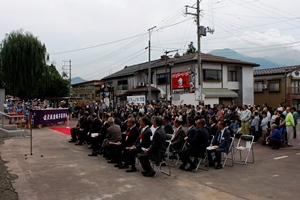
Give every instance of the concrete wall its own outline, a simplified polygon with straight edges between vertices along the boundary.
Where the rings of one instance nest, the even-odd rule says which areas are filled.
[[[4,111],[4,107],[3,104],[5,100],[5,89],[1,89],[0,87],[0,111]]]

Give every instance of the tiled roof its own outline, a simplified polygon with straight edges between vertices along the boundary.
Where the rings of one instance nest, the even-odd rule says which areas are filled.
[[[201,58],[202,62],[226,63],[231,64],[247,65],[255,67],[259,66],[258,64],[234,59],[226,58],[227,57],[216,56],[211,54],[207,54],[201,53]],[[125,76],[133,75],[136,72],[142,70],[148,69],[149,64],[146,62],[144,63],[138,64],[126,67],[123,69],[111,75],[104,77],[103,80]],[[189,62],[196,62],[197,60],[197,53],[192,54],[184,55],[179,58],[172,58],[168,59],[168,63],[172,62],[173,63],[175,64]],[[164,59],[160,59],[158,60],[151,61],[151,68],[155,68],[163,66],[167,63]]]
[[[300,65],[296,65],[298,66],[292,66],[280,67],[272,68],[262,69],[258,69],[253,71],[254,75],[255,76],[266,75],[277,74],[281,74],[288,73],[298,68],[300,68]]]

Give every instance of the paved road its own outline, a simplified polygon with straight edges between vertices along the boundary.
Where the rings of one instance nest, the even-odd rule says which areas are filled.
[[[41,129],[33,129],[33,155],[25,159],[24,155],[30,153],[30,138],[15,138],[6,140],[4,145],[1,145],[1,155],[3,160],[10,161],[7,165],[10,173],[18,175],[18,179],[14,181],[13,185],[19,195],[20,199],[28,200],[79,199],[87,200],[114,199],[197,199],[297,199],[299,195],[300,179],[299,169],[300,165],[300,140],[296,138],[294,147],[277,150],[270,149],[255,143],[255,164],[236,165],[232,167],[226,167],[221,170],[210,169],[209,171],[185,172],[173,167],[171,177],[160,173],[154,178],[143,177],[139,172],[128,174],[124,170],[116,169],[102,157],[88,157],[87,155],[91,151],[85,146],[76,146],[67,142],[69,137],[45,127]],[[70,123],[75,124],[75,120]]]

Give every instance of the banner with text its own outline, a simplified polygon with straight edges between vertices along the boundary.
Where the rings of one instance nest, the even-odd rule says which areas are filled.
[[[47,109],[43,110],[33,110],[31,111],[32,115],[32,124],[38,125],[39,124],[50,124],[54,123],[67,121],[68,115],[69,115],[68,110],[69,109]]]
[[[183,89],[188,88],[190,87],[189,80],[189,75],[188,71],[184,71],[182,72],[178,72],[172,73],[172,89]]]

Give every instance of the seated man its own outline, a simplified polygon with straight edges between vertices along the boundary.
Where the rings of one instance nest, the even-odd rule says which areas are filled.
[[[277,125],[275,124],[271,124],[271,135],[267,137],[267,142],[265,143],[272,147],[272,149],[278,149],[282,146],[283,142],[283,138],[281,134],[277,128],[276,130]]]
[[[150,121],[148,117],[144,116],[139,119],[140,127],[139,133],[139,138],[138,138],[133,146],[125,148],[129,151],[129,153],[127,159],[128,160],[124,162],[126,163],[124,164],[131,165],[131,168],[125,171],[128,172],[136,172],[137,170],[135,166],[135,158],[138,154],[143,152],[142,148],[149,148],[149,147],[151,143],[150,137],[152,136],[152,133],[149,127]]]
[[[81,111],[80,114],[80,119],[79,119],[77,124],[76,127],[71,128],[70,132],[71,134],[71,138],[68,142],[72,143],[77,141],[77,136],[76,136],[78,131],[79,131],[81,124],[83,124],[86,118],[84,118],[84,111]]]
[[[180,152],[179,155],[183,163],[182,164],[179,168],[182,170],[191,171],[196,168],[195,163],[191,161],[190,157],[203,157],[206,151],[208,144],[209,137],[209,133],[205,127],[206,122],[204,118],[197,120],[196,124],[198,129],[197,130],[195,135],[194,138],[185,137],[184,140],[188,142],[190,145],[188,148]],[[189,168],[185,169],[185,167],[188,162],[190,164]]]
[[[117,154],[116,155],[116,161],[118,163],[114,166],[122,169],[127,168],[129,167],[127,163],[125,161],[124,165],[122,162],[123,160],[126,161],[128,160],[128,155],[129,149],[125,149],[132,147],[135,142],[138,138],[139,134],[139,131],[136,125],[135,119],[132,117],[127,120],[127,126],[128,128],[124,136],[121,141],[114,143],[116,146],[115,146]]]
[[[174,125],[175,127],[175,133],[174,137],[171,141],[171,147],[170,145],[171,151],[172,152],[174,152],[179,153],[182,149],[185,142],[184,138],[185,138],[186,135],[185,132],[182,127],[182,118],[178,117],[180,118],[176,118],[175,121]]]
[[[209,150],[207,151],[208,155],[209,166],[211,167],[215,167],[215,169],[220,169],[222,168],[221,161],[221,156],[222,152],[228,153],[229,152],[230,142],[231,144],[230,132],[225,127],[225,122],[223,121],[219,121],[218,124],[218,130],[212,142],[211,141],[211,146],[215,146],[214,150]],[[216,157],[217,166],[215,166],[215,163],[212,158],[212,152],[214,152]]]
[[[173,127],[170,121],[170,119],[166,114],[163,118],[164,126],[164,131],[166,132],[167,136],[166,140],[167,139],[171,139],[174,132]]]
[[[142,166],[144,170],[145,171],[141,173],[146,177],[153,177],[156,175],[156,171],[151,167],[149,159],[156,162],[161,162],[161,161],[166,150],[166,135],[165,131],[161,128],[162,124],[163,121],[161,117],[155,116],[152,120],[152,124],[155,130],[154,134],[152,138],[152,142],[149,148],[145,149],[144,150],[144,154],[142,154],[138,157]]]
[[[114,146],[114,143],[121,141],[121,139],[122,139],[120,126],[115,124],[114,122],[114,118],[113,117],[109,117],[107,121],[107,122],[109,126],[107,130],[107,134],[106,137],[103,142],[102,146],[107,155],[108,163],[116,163],[115,156],[116,154]]]
[[[187,142],[187,147],[191,146],[190,145],[188,141],[190,140],[194,140],[193,139],[195,136],[197,129],[196,131],[195,123],[195,119],[193,117],[189,117],[187,121],[187,124],[188,128],[186,132],[186,136],[188,137]]]
[[[77,136],[79,142],[74,145],[83,145],[83,144],[85,140],[85,138],[88,133],[90,128],[90,124],[88,123],[90,123],[88,117],[89,119],[89,114],[86,110],[84,113],[84,120],[82,124],[81,123],[79,129],[76,133],[76,137]]]

